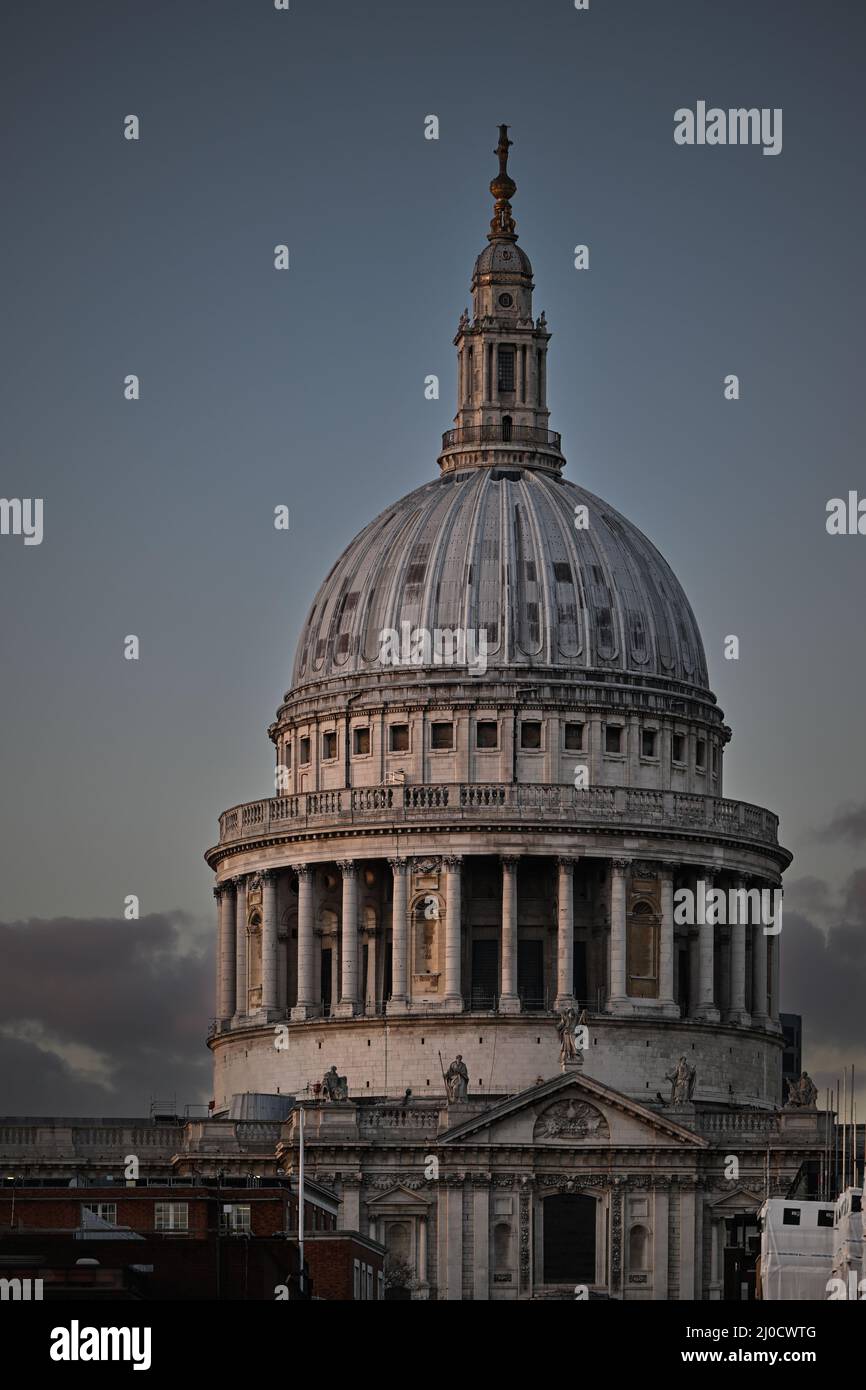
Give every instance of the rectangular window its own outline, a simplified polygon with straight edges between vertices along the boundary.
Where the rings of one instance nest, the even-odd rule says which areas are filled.
[[[156,1202],[155,1207],[155,1231],[178,1232],[187,1232],[189,1228],[188,1209],[188,1202]]]
[[[431,748],[435,750],[449,750],[453,748],[453,723],[437,722],[431,725]]]
[[[337,736],[336,731],[328,731],[323,734],[322,739],[322,755],[323,761],[331,760],[337,758]]]
[[[373,1280],[374,1272],[372,1266],[366,1266],[367,1290],[367,1300],[372,1301],[374,1297],[373,1284]]]
[[[299,741],[299,761],[301,765],[306,765],[310,763],[310,754],[311,742],[309,737],[302,737]]]
[[[541,750],[542,727],[540,722],[532,721],[524,721],[521,725],[521,748],[531,750]]]
[[[498,748],[498,724],[494,721],[479,721],[476,727],[476,745],[478,749],[494,750]]]
[[[353,1297],[356,1301],[360,1299],[361,1280],[360,1277],[360,1262],[357,1260],[353,1260]]]
[[[391,752],[409,752],[409,726],[406,724],[396,724],[390,726],[389,737],[389,747]]]
[[[713,745],[711,754],[712,762],[712,770],[713,776],[718,776],[718,749]]]
[[[515,390],[515,354],[514,347],[499,347],[497,354],[498,374],[498,391],[511,392]]]
[[[685,737],[681,734],[675,733],[672,738],[672,761],[678,763],[685,763]]]
[[[656,758],[657,733],[652,730],[644,729],[642,732],[642,756],[646,758]]]
[[[610,725],[606,725],[605,730],[605,752],[609,754],[618,754],[622,752],[622,741],[623,730],[621,726]]]
[[[696,744],[696,767],[699,769],[704,769],[706,765],[706,745],[704,741],[699,739]]]
[[[115,1202],[96,1202],[82,1204],[82,1221],[84,1225],[84,1213],[97,1217],[100,1221],[115,1225],[117,1220],[117,1208]]]
[[[583,751],[583,739],[584,727],[583,723],[567,723],[565,726],[564,745],[566,751]]]
[[[242,1235],[251,1233],[251,1208],[249,1204],[232,1204],[223,1207],[220,1218],[220,1230],[222,1234]]]
[[[362,727],[353,729],[353,751],[356,756],[369,755],[371,747],[369,727]]]
[[[819,1210],[817,1213],[817,1226],[820,1228],[833,1228],[835,1223],[834,1220],[834,1212],[831,1210]]]
[[[783,1224],[790,1225],[799,1226],[801,1217],[801,1208],[786,1208],[783,1211]]]
[[[284,766],[288,769],[290,769],[292,765],[292,748],[291,741],[287,741],[284,746],[283,761]]]

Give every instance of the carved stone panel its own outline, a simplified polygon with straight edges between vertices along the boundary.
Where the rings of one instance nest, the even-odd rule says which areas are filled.
[[[572,1143],[583,1140],[610,1140],[609,1126],[606,1117],[593,1105],[573,1097],[556,1101],[545,1109],[535,1122],[533,1137],[534,1141]]]

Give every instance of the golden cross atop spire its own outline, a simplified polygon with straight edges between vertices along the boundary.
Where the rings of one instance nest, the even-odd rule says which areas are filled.
[[[510,199],[516,191],[516,184],[509,174],[507,168],[508,152],[513,143],[508,137],[508,125],[499,124],[499,143],[495,151],[499,159],[499,174],[490,182],[490,189],[495,201],[494,213],[487,239],[494,240],[517,240],[516,225],[512,215]]]

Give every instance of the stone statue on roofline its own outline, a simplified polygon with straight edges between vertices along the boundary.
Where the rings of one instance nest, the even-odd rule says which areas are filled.
[[[344,1101],[348,1099],[347,1077],[338,1075],[336,1066],[332,1065],[323,1078],[322,1087],[322,1095],[326,1101]]]

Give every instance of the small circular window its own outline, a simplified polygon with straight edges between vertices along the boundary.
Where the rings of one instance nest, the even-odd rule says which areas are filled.
[[[504,293],[499,296],[499,305],[505,308],[510,308],[513,304],[513,299],[511,295],[507,293]]]

